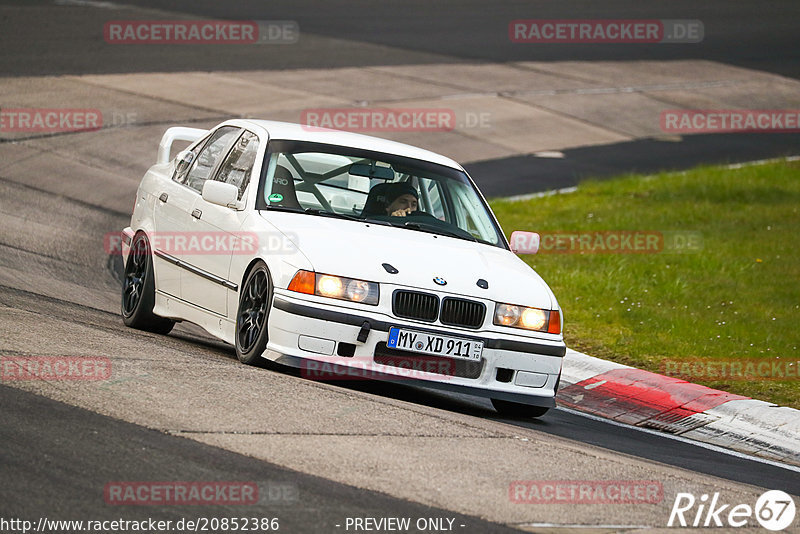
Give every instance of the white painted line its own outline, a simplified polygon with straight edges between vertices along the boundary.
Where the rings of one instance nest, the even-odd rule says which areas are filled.
[[[663,432],[635,426],[612,420],[564,407],[559,406],[555,409],[564,411],[571,414],[585,417],[589,419],[635,430],[649,434],[667,438],[704,448],[709,450],[742,459],[749,460],[799,473],[800,473],[800,466],[795,466],[771,460],[750,455],[719,446],[706,443]]]
[[[513,202],[528,200],[530,199],[556,195],[561,194],[566,194],[574,192],[577,190],[577,186],[534,193],[518,195],[501,198],[498,200],[503,200]]]
[[[563,152],[559,151],[541,151],[533,154],[534,157],[540,158],[559,159],[563,159],[565,156]]]
[[[795,155],[782,158],[776,158],[752,161],[733,164],[730,164],[724,168],[731,169],[737,169],[746,167],[751,166],[760,165],[783,161],[791,162],[800,160],[800,155]]]
[[[634,93],[639,93],[661,91],[687,90],[713,88],[727,87],[741,85],[746,82],[733,80],[722,80],[718,81],[698,82],[685,82],[666,84],[656,84],[633,86],[605,87],[566,89],[549,89],[533,90],[503,91],[498,94],[504,97],[527,96],[548,96],[572,94],[580,95]]]
[[[53,2],[57,5],[68,6],[89,7],[109,9],[120,9],[126,6],[115,3],[106,1],[88,0],[56,0]]]

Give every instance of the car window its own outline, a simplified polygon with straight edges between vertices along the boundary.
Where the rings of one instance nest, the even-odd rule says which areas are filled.
[[[302,210],[311,215],[325,214],[349,219],[381,221],[412,231],[430,232],[505,247],[501,232],[485,202],[462,170],[398,156],[342,147],[295,141],[272,141],[267,154],[266,171],[259,190],[258,210],[273,206]]]
[[[184,153],[182,152],[178,154],[175,168],[172,179],[178,183],[185,184],[187,175],[192,164],[201,150],[206,144],[211,134],[209,134],[195,144],[188,155],[182,156]]]
[[[438,181],[426,178],[419,178],[420,192],[420,203],[425,211],[434,215],[437,219],[446,220],[441,190],[442,186]]]
[[[476,196],[471,188],[468,189],[465,184],[454,184],[450,191],[455,215],[458,221],[457,224],[468,231],[473,235],[477,237],[486,234],[489,230],[486,219],[481,216],[483,208],[479,198]]]
[[[197,155],[191,165],[188,172],[184,175],[183,179],[178,181],[194,189],[199,192],[202,192],[203,183],[210,178],[218,160],[225,152],[228,146],[236,137],[241,130],[237,127],[227,126],[218,129],[209,139]]]
[[[241,200],[250,180],[250,177],[259,145],[257,135],[246,130],[235,143],[228,155],[223,162],[215,178],[216,181],[221,181],[235,185],[239,189],[238,199]]]

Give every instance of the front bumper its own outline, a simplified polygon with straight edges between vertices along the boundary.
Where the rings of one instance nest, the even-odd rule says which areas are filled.
[[[377,312],[347,308],[328,302],[298,297],[296,293],[276,289],[269,321],[269,341],[264,357],[282,364],[300,368],[303,376],[319,380],[373,379],[395,381],[408,381],[435,388],[544,407],[555,407],[554,400],[566,347],[563,342],[526,338],[481,330],[467,331],[435,325],[423,325]],[[386,348],[389,329],[394,326],[449,336],[482,340],[484,344],[481,363],[476,363],[421,355]]]

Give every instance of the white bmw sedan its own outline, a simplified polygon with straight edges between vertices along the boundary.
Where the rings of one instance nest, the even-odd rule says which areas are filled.
[[[147,171],[138,189],[130,226],[122,230],[124,274],[120,311],[127,326],[166,334],[177,321],[190,321],[234,346],[241,362],[253,363],[262,358],[300,368],[308,378],[345,380],[361,378],[401,380],[490,398],[497,411],[514,416],[538,417],[554,406],[565,348],[560,307],[546,283],[512,252],[489,206],[461,165],[443,156],[407,145],[362,135],[271,121],[229,120],[208,131],[189,128],[168,128],[159,147],[157,163]],[[190,141],[189,147],[170,160],[174,140]]]

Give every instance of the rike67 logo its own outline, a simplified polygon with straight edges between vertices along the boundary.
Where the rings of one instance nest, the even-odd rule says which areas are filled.
[[[678,493],[672,508],[667,526],[694,527],[739,527],[748,526],[753,516],[763,528],[772,531],[784,530],[793,524],[796,512],[795,503],[791,496],[781,490],[771,490],[762,494],[757,500],[753,508],[748,504],[733,505],[721,503],[719,492],[710,496],[704,493],[698,500],[692,493]]]

